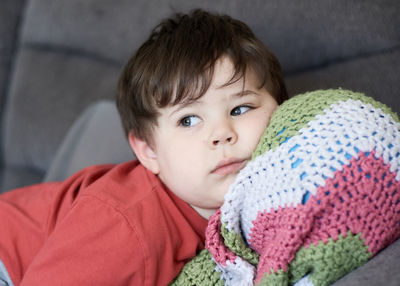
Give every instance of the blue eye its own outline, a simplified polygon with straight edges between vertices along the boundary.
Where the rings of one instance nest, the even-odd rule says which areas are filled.
[[[196,125],[200,122],[200,118],[194,115],[190,115],[183,118],[179,121],[179,125],[185,127],[191,127]]]
[[[241,115],[245,113],[251,109],[251,107],[247,106],[239,106],[235,108],[231,111],[230,115],[233,116],[237,116]]]

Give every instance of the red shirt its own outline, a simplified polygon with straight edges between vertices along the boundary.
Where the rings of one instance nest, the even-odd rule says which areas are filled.
[[[11,191],[0,196],[0,257],[15,285],[166,285],[177,275],[184,264],[204,248],[204,233],[208,222],[187,204],[167,189],[155,175],[148,171],[135,161],[115,166],[107,165],[90,167],[80,172],[63,182],[57,183],[46,183]]]

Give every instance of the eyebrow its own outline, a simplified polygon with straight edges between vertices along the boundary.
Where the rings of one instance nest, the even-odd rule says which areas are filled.
[[[199,99],[191,101],[189,101],[177,104],[176,107],[177,105],[176,109],[171,112],[169,116],[170,117],[174,115],[176,113],[188,106],[196,104],[201,98],[199,98]],[[240,92],[234,93],[229,96],[234,97],[239,97],[239,98],[244,96],[251,95],[260,96],[260,94],[254,91],[250,90],[241,90]]]
[[[197,100],[193,101],[189,101],[180,103],[174,106],[177,107],[170,113],[168,117],[172,117],[173,115],[177,113],[181,110],[190,105],[195,104],[196,104]]]
[[[237,93],[232,94],[232,96],[237,97],[241,97],[249,95],[253,95],[260,96],[260,94],[254,91],[250,90],[243,90]]]

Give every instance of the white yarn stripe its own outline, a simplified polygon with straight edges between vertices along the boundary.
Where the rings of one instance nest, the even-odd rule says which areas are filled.
[[[249,239],[250,230],[253,226],[252,222],[259,212],[302,203],[304,194],[315,195],[317,188],[325,185],[326,178],[333,178],[335,170],[342,170],[342,165],[348,165],[351,158],[358,156],[357,151],[369,152],[375,149],[377,157],[382,157],[385,163],[391,164],[391,172],[397,172],[396,180],[400,180],[400,123],[395,122],[390,114],[386,114],[380,109],[375,109],[372,105],[352,100],[333,104],[314,120],[309,122],[307,127],[301,129],[298,135],[291,138],[273,151],[269,151],[253,160],[241,171],[225,197],[225,201],[221,209],[222,213],[221,218],[229,230],[233,230],[239,234],[244,230],[245,238]]]
[[[308,275],[304,277],[294,284],[294,286],[314,286],[314,283],[310,280]]]
[[[239,257],[237,257],[234,262],[227,261],[227,265],[223,266],[218,264],[214,270],[221,273],[221,279],[225,280],[224,286],[252,286],[255,278],[256,272],[255,267]],[[294,284],[294,286],[314,286],[313,282],[309,279],[309,275],[306,275]]]
[[[246,261],[239,257],[237,257],[233,263],[228,260],[225,266],[218,264],[215,269],[216,271],[221,272],[221,279],[225,280],[224,286],[252,286],[254,281],[255,273],[255,267]]]

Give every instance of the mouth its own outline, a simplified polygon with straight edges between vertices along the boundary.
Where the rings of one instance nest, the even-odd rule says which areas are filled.
[[[213,169],[211,173],[219,175],[228,175],[230,174],[239,172],[246,164],[248,160],[246,159],[240,159],[230,158],[232,159],[223,160]]]

